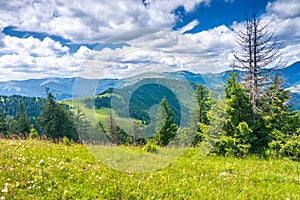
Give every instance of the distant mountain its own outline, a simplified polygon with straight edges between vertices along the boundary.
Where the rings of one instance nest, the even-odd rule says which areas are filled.
[[[179,71],[177,72],[163,72],[158,74],[156,73],[148,73],[124,79],[104,79],[96,80],[98,79],[68,78],[54,78],[36,79],[32,79],[21,81],[14,81],[0,82],[0,95],[17,95],[37,97],[46,97],[45,90],[45,86],[51,89],[52,93],[56,95],[57,100],[69,99],[73,97],[74,81],[82,80],[79,82],[84,84],[79,89],[80,93],[76,96],[84,96],[92,93],[85,90],[94,89],[96,94],[99,94],[105,91],[109,88],[120,88],[132,85],[146,78],[163,78],[179,80],[184,80],[196,83],[204,84],[211,88],[215,89],[221,86],[225,82],[229,75],[229,70],[218,74],[207,73],[205,74],[197,74],[187,71]],[[299,101],[300,103],[300,61],[285,68],[276,70],[276,73],[280,73],[285,81],[285,87],[292,92],[292,102],[295,106],[295,108],[300,109]],[[244,72],[236,71],[240,74]]]
[[[16,95],[36,97],[46,97],[45,87],[51,88],[51,92],[55,95],[57,100],[61,100],[68,99],[72,98],[74,84],[77,78],[46,78],[44,79],[33,79],[18,81],[14,81],[0,82],[0,95],[3,95],[7,96],[12,95]],[[97,92],[104,92],[107,88],[115,86],[117,79],[103,79],[99,80],[93,79],[86,79],[86,82],[93,84],[97,84]]]

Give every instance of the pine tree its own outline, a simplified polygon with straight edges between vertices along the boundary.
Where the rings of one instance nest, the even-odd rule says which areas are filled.
[[[30,132],[30,128],[31,128],[29,121],[27,118],[22,101],[19,101],[18,109],[17,120],[17,128],[18,132],[22,134],[22,136],[24,136]]]
[[[0,107],[0,133],[4,134],[5,136],[7,134],[7,130],[8,130],[7,124],[2,112],[2,110]]]
[[[82,138],[85,138],[85,136],[88,136],[91,129],[91,122],[88,120],[87,119],[85,114],[79,107],[75,107],[73,110],[73,112],[74,120],[77,132]]]
[[[294,122],[297,121],[295,114],[291,109],[289,105],[290,94],[288,90],[286,90],[282,87],[283,81],[276,75],[273,80],[273,84],[269,87],[267,91],[268,99],[265,103],[264,117],[266,125],[269,131],[275,133],[275,132],[279,133],[280,131],[281,136],[294,134],[292,133],[296,131],[298,125]],[[272,135],[275,137],[281,137],[278,135]]]
[[[76,141],[79,139],[78,135],[76,131],[74,120],[70,111],[65,109],[65,105],[55,102],[55,98],[48,88],[46,88],[47,97],[46,104],[44,105],[40,115],[38,119],[37,120],[40,128],[47,137],[51,138],[55,141],[53,142],[58,142],[59,138],[63,138],[65,136]]]
[[[113,112],[113,110],[111,109],[108,116],[107,121],[107,133],[109,138],[111,142],[112,143],[117,145],[124,144],[128,142],[128,136],[118,125],[115,119]]]
[[[236,72],[235,73],[234,70],[230,73],[230,77],[227,80],[227,84],[225,89],[226,97],[226,120],[224,128],[226,129],[226,133],[231,136],[235,133],[236,127],[242,122],[247,122],[248,126],[253,126],[252,108],[248,97],[245,90],[243,88],[237,81],[238,76]]]
[[[192,142],[193,146],[204,140],[204,139],[206,135],[207,124],[208,126],[210,122],[209,115],[210,110],[211,112],[212,101],[211,96],[208,89],[204,85],[198,84],[195,93],[197,108],[191,112],[192,117],[190,125],[191,125],[192,129],[196,131],[196,135],[193,141]]]
[[[178,128],[178,127],[175,123],[173,117],[173,113],[167,102],[166,98],[164,97],[161,101],[158,110],[157,123],[156,130],[156,134],[154,135],[154,139],[156,140],[158,144],[162,146],[166,146],[175,138]]]
[[[238,76],[234,69],[230,74],[230,76],[227,80],[227,84],[225,90],[226,95],[225,100],[225,122],[222,133],[221,133],[219,138],[216,139],[216,144],[214,148],[214,152],[220,154],[224,155],[228,154],[241,155],[247,154],[249,151],[253,142],[256,138],[256,135],[254,134],[252,129],[254,125],[252,107],[249,100],[249,97],[246,92],[243,88],[237,81]]]

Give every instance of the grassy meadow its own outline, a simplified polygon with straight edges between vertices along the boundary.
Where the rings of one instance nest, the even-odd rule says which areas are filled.
[[[101,163],[90,153],[84,145],[76,144],[69,146],[37,140],[14,140],[0,139],[0,199],[128,199],[292,199],[300,199],[300,163],[287,159],[264,159],[256,157],[236,158],[230,157],[208,156],[200,159],[197,148],[186,150],[182,156],[169,165],[159,170],[143,173],[133,173],[116,170]],[[136,153],[145,154],[139,147],[129,147],[129,150]],[[106,148],[100,146],[96,148]]]

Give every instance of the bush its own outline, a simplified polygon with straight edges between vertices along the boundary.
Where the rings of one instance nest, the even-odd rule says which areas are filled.
[[[64,136],[62,139],[62,142],[64,145],[71,146],[72,142],[71,141],[68,137]]]
[[[29,137],[30,139],[39,138],[39,134],[38,133],[33,126],[30,130]]]
[[[228,155],[243,156],[248,154],[251,146],[250,144],[245,144],[239,143],[238,139],[234,138],[230,136],[222,136],[216,141],[216,145],[214,147],[213,153],[215,153],[219,155]]]
[[[290,157],[296,160],[299,160],[300,162],[300,138],[292,140],[294,139],[289,140],[283,145],[279,151],[279,153],[281,156],[285,156]]]
[[[151,142],[149,142],[143,147],[143,151],[150,153],[152,153],[157,152],[159,147],[154,143],[150,141]]]

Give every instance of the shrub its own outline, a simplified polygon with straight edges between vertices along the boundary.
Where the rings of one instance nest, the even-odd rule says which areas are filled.
[[[71,141],[68,137],[64,136],[62,139],[62,142],[64,145],[71,146],[72,142]]]
[[[214,147],[213,153],[215,153],[219,155],[228,155],[243,156],[248,154],[251,146],[250,144],[245,144],[239,143],[239,140],[230,136],[222,136],[216,141],[216,145]]]
[[[30,139],[39,138],[39,134],[38,133],[33,126],[30,130],[29,137]]]
[[[299,138],[297,139],[293,139],[289,140],[283,145],[279,151],[279,154],[282,156],[287,156],[300,161],[300,140]]]
[[[154,143],[150,141],[151,142],[149,142],[143,147],[143,151],[150,153],[152,153],[157,152],[159,147]]]

